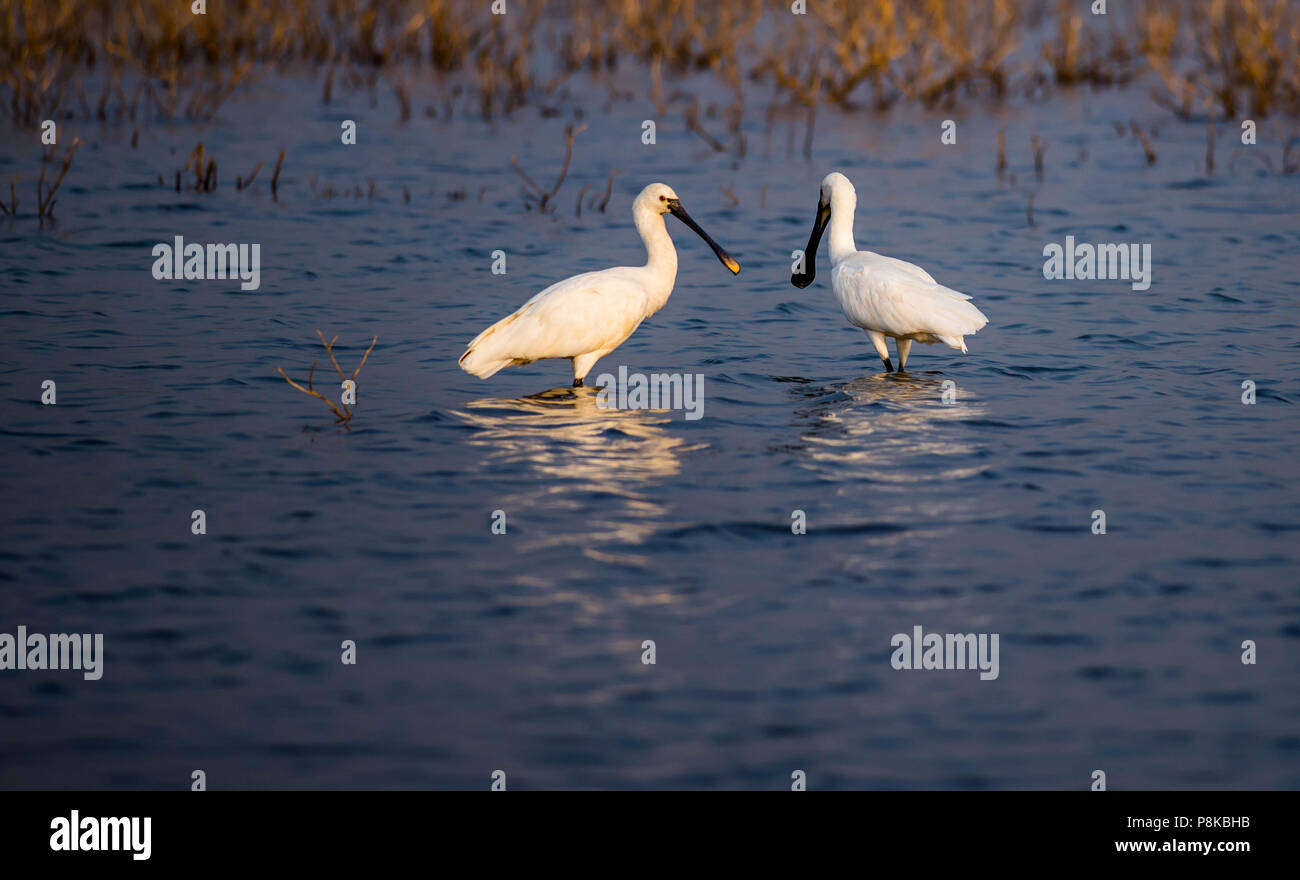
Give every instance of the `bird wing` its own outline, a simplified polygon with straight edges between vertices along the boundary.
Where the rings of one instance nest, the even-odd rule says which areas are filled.
[[[934,278],[921,267],[906,261],[868,251],[862,251],[857,253],[857,258],[863,258],[862,263],[871,263],[883,269],[891,269],[932,284],[937,284]],[[959,295],[967,298],[964,294]]]
[[[494,357],[528,361],[550,358],[567,358],[615,347],[634,331],[644,318],[647,299],[644,289],[615,270],[604,270],[571,277],[548,287],[531,298],[514,313],[481,333],[467,348],[471,351],[491,352]]]
[[[850,322],[862,328],[899,336],[925,333],[938,337],[957,337],[974,333],[987,323],[987,319],[965,294],[939,284],[927,273],[910,263],[868,252],[861,252],[836,265],[833,271],[832,283],[843,312]]]

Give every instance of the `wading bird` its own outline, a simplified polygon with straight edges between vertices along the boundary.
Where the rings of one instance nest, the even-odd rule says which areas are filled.
[[[633,220],[647,251],[647,264],[639,267],[617,267],[573,276],[544,289],[512,314],[478,334],[458,361],[462,369],[485,380],[509,365],[522,365],[546,358],[567,358],[571,360],[575,387],[579,387],[598,359],[618,347],[648,318],[664,306],[672,292],[677,270],[677,256],[662,215],[670,212],[700,236],[733,274],[738,274],[741,266],[686,213],[673,189],[662,183],[652,183],[643,189],[633,203]]]
[[[895,338],[899,360],[899,373],[905,368],[912,342],[943,343],[966,354],[963,336],[975,333],[989,322],[986,316],[970,302],[970,296],[939,284],[920,267],[898,259],[856,249],[853,238],[853,223],[857,192],[849,180],[840,172],[832,172],[822,180],[815,220],[804,256],[805,272],[792,274],[791,283],[803,289],[814,281],[816,249],[829,222],[830,230],[831,285],[848,322],[865,330],[888,371],[893,370],[885,337]]]

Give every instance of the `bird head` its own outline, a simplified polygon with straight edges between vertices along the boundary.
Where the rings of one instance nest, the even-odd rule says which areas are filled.
[[[664,183],[653,183],[644,188],[636,200],[634,209],[643,208],[660,215],[671,213],[691,229],[705,241],[725,267],[734,274],[740,274],[740,264],[715,242],[690,216],[683,207],[675,191]]]

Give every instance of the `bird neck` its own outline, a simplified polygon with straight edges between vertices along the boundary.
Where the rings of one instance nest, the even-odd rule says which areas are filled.
[[[651,280],[652,298],[656,300],[654,311],[661,307],[671,293],[678,265],[675,248],[667,231],[663,215],[651,209],[638,207],[634,212],[634,222],[648,253],[645,267]]]
[[[857,252],[853,236],[853,224],[856,201],[848,198],[833,197],[832,201],[831,216],[829,223],[829,251],[832,264],[838,263]]]

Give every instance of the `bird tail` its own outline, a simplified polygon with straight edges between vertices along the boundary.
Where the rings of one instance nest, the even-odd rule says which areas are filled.
[[[502,331],[519,316],[515,313],[489,327],[477,336],[469,345],[457,362],[464,371],[485,380],[515,362],[515,358],[504,353],[502,343],[506,340]]]
[[[463,370],[482,379],[487,379],[512,363],[512,359],[492,359],[475,349],[471,348],[462,355],[458,362]]]
[[[967,350],[963,335],[973,335],[988,323],[988,319],[970,300],[969,296],[939,285],[939,291],[944,294],[940,308],[941,316],[934,323],[938,331],[933,334],[945,344],[965,354]]]

